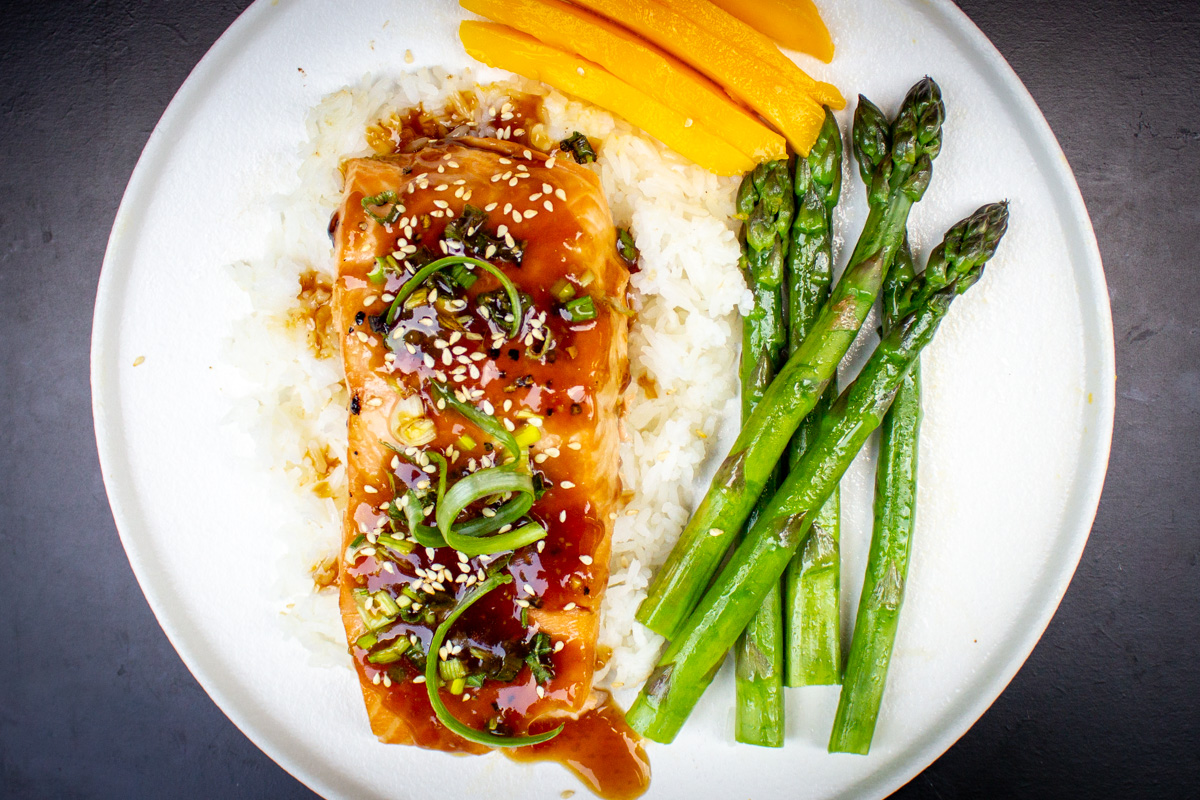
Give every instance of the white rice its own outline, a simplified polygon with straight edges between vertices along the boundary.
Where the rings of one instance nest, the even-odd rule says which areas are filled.
[[[277,579],[284,623],[320,663],[349,665],[333,590],[313,591],[312,565],[338,555],[342,517],[336,501],[312,493],[317,476],[311,453],[326,451],[345,463],[346,397],[338,358],[317,359],[306,345],[306,331],[287,321],[296,301],[298,274],[313,269],[332,279],[333,255],[325,227],[340,198],[340,161],[369,153],[364,131],[370,123],[419,104],[434,111],[461,91],[479,93],[481,113],[513,90],[543,94],[547,135],[556,141],[580,130],[600,145],[595,166],[617,225],[630,229],[641,252],[641,271],[631,278],[631,300],[638,313],[628,341],[632,381],[626,399],[620,471],[623,485],[634,493],[616,520],[609,586],[602,605],[600,643],[613,654],[596,678],[597,689],[634,688],[646,679],[663,641],[633,619],[653,570],[663,562],[694,506],[698,477],[721,453],[714,452],[721,424],[737,422],[736,362],[740,332],[737,312],[752,302],[737,266],[738,248],[732,216],[736,179],[713,176],[607,112],[525,80],[478,88],[471,73],[452,76],[438,70],[424,70],[388,79],[369,80],[327,96],[310,114],[297,185],[279,201],[279,223],[261,256],[233,268],[233,277],[249,294],[254,311],[234,335],[230,352],[258,388],[239,406],[236,422],[250,430],[259,445],[258,457],[296,492],[296,505],[276,534],[282,556]],[[338,466],[327,479],[333,490],[344,488],[344,468]],[[650,397],[637,379],[652,379],[657,397]]]

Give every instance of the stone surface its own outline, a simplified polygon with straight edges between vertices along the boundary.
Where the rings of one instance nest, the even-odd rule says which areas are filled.
[[[91,427],[88,356],[92,301],[110,225],[136,158],[167,103],[198,59],[236,16],[245,2],[9,1],[0,22],[0,475],[0,796],[15,798],[282,798],[314,796],[252,745],[219,711],[190,676],[151,615],[124,557],[104,495]],[[1200,513],[1200,324],[1200,203],[1199,7],[1191,2],[962,0],[962,6],[1010,61],[1041,106],[1076,173],[1104,256],[1112,301],[1118,365],[1117,417],[1108,480],[1090,542],[1059,611],[1026,665],[985,716],[937,762],[896,794],[897,798],[1003,798],[1192,797],[1200,780],[1200,709],[1193,698],[1200,685],[1200,540],[1196,535]]]

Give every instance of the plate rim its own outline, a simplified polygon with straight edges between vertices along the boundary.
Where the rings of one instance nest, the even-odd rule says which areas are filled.
[[[1010,647],[1010,657],[992,668],[980,691],[945,712],[956,722],[897,756],[891,769],[879,769],[853,785],[851,795],[881,798],[898,789],[933,763],[976,723],[1001,694],[1027,660],[1057,610],[1077,568],[1097,513],[1109,459],[1115,413],[1115,344],[1106,278],[1095,233],[1073,171],[1041,110],[1013,68],[975,23],[950,0],[909,1],[905,3],[955,39],[975,60],[985,83],[1018,112],[1014,115],[1050,185],[1063,193],[1061,208],[1076,238],[1081,270],[1073,270],[1085,312],[1082,324],[1087,332],[1089,311],[1101,341],[1084,343],[1093,348],[1100,379],[1091,399],[1100,428],[1086,437],[1073,506],[1064,517],[1062,559],[1047,574],[1053,588],[1031,612],[1034,620]],[[120,483],[126,458],[119,429],[119,371],[107,368],[114,361],[119,329],[119,300],[130,274],[120,266],[133,241],[137,210],[147,205],[158,166],[169,157],[174,132],[186,122],[188,108],[203,98],[230,54],[269,23],[274,0],[256,0],[232,22],[203,56],[174,95],[143,148],[118,206],[99,276],[91,335],[90,374],[94,428],[102,476],[120,540],[140,587],[157,622],[191,674],[226,717],[267,756],[304,785],[325,797],[342,796],[342,785],[303,757],[294,738],[277,730],[266,730],[248,714],[239,687],[229,685],[205,669],[203,655],[193,646],[170,611],[170,589],[155,578],[153,565],[131,531],[139,526],[138,498]]]

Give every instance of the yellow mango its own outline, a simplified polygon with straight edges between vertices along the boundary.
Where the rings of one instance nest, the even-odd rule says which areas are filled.
[[[833,85],[813,79],[779,50],[773,41],[750,25],[708,0],[651,0],[685,18],[742,53],[756,58],[769,67],[780,70],[787,79],[795,81],[804,87],[804,91],[820,104],[828,106],[836,110],[844,107],[845,101],[839,90]],[[757,0],[745,0],[749,4]]]
[[[562,91],[612,111],[706,169],[721,175],[739,175],[753,168],[756,162],[701,125],[613,75],[598,65],[506,26],[488,22],[465,21],[460,24],[459,35],[467,53],[487,65],[517,73],[546,83]]]
[[[768,63],[739,49],[738,43],[727,36],[717,36],[693,19],[657,2],[645,0],[575,0],[577,4],[614,20],[708,76],[733,96],[762,115],[783,135],[797,152],[806,155],[815,140],[824,121],[824,111],[807,91],[817,89],[817,83],[792,63],[769,42],[769,47],[793,68],[790,72]],[[755,37],[765,38],[735,18],[734,23]],[[709,4],[710,10],[723,14],[721,10]]]
[[[811,55],[826,63],[832,62],[834,54],[834,46],[828,30],[812,0],[710,0],[714,4],[785,47]]]
[[[558,0],[460,0],[461,6],[475,13],[533,36],[547,44],[576,54],[601,66],[618,78],[705,127],[757,162],[786,158],[786,141],[732,100],[717,85],[679,60],[606,19]]]

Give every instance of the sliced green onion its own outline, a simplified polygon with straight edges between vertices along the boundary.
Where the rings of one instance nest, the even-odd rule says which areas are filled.
[[[450,685],[449,690],[453,695],[461,695],[465,689],[466,683],[466,679],[461,677],[453,680]]]
[[[368,650],[378,642],[378,637],[374,632],[370,631],[358,637],[358,638],[355,642],[355,646],[365,650]]]
[[[530,424],[523,427],[515,433],[515,438],[518,444],[523,448],[527,448],[541,439],[541,432],[540,427]]]
[[[467,672],[465,663],[460,659],[452,657],[441,661],[438,668],[440,678],[444,681],[452,680],[466,676]]]
[[[367,277],[370,282],[377,284],[381,284],[385,282],[386,278],[386,266],[383,257],[375,257],[375,267],[368,273]]]
[[[368,630],[374,631],[392,622],[399,613],[399,607],[386,591],[377,592],[373,594],[365,589],[355,589],[353,593],[358,612]],[[373,608],[367,609],[368,598],[373,601]],[[387,598],[386,603],[382,600],[381,596]]]
[[[436,399],[441,400],[490,436],[500,442],[515,459],[520,456],[520,448],[515,439],[496,418],[484,412],[473,405],[459,400],[450,388],[433,380],[431,386]]]
[[[358,534],[346,549],[344,555],[344,561],[349,564],[352,564],[358,555],[358,551],[366,542],[366,538],[364,534]]]
[[[462,450],[472,450],[477,446],[477,442],[470,436],[464,433],[457,441],[458,447]]]
[[[519,293],[512,281],[500,270],[483,260],[467,256],[450,256],[434,261],[422,268],[399,289],[387,313],[387,321],[389,325],[394,324],[406,298],[410,295],[432,274],[447,267],[462,264],[469,264],[480,267],[494,276],[500,281],[510,301],[513,312],[513,321],[509,330],[509,338],[515,338],[519,334],[521,322],[521,305]]]
[[[421,509],[421,501],[413,491],[409,490],[406,495],[408,499],[403,508],[411,535],[422,547],[438,548],[446,546],[446,541],[436,528],[424,524]]]
[[[411,647],[411,642],[405,635],[400,635],[388,646],[368,655],[367,661],[373,664],[385,664],[394,662],[400,660]]]
[[[469,741],[491,747],[521,747],[548,741],[562,732],[563,726],[547,732],[531,736],[502,736],[471,728],[452,716],[442,700],[439,691],[438,663],[436,658],[428,658],[425,667],[426,688],[430,702],[437,717],[450,731]],[[452,626],[465,611],[478,600],[497,587],[512,581],[512,576],[496,574],[470,588],[436,629],[430,642],[429,653],[437,654]]]
[[[566,279],[560,278],[551,286],[550,293],[560,302],[565,303],[574,297],[576,293],[575,286]]]
[[[564,304],[571,321],[584,321],[596,319],[597,314],[594,303],[591,296],[584,296],[570,301]]]
[[[595,281],[597,276],[595,274],[592,270],[587,269],[579,281],[580,285],[585,288]]]
[[[395,222],[402,212],[403,208],[397,201],[397,196],[395,190],[387,190],[376,195],[362,198],[361,203],[364,212],[377,223],[386,225]],[[378,215],[371,210],[372,207],[380,207],[391,204],[391,208],[385,217]]]
[[[380,534],[377,539],[377,543],[386,547],[403,555],[411,554],[415,546],[409,541],[396,538],[386,534]]]
[[[493,532],[507,524],[514,523],[530,510],[534,501],[534,496],[530,494],[520,493],[501,506],[492,517],[481,516],[461,523],[456,523],[452,529],[461,536],[480,537]]]
[[[438,529],[451,547],[470,556],[485,555],[514,550],[542,539],[548,534],[545,528],[536,522],[502,534],[469,536],[454,528],[453,522],[463,510],[477,500],[505,493],[519,493],[532,498],[534,490],[531,475],[509,467],[495,467],[473,473],[459,480],[438,503],[436,518]],[[494,518],[488,521],[494,524]]]
[[[483,673],[473,673],[465,678],[465,685],[475,689],[482,688],[486,680],[486,675]]]

